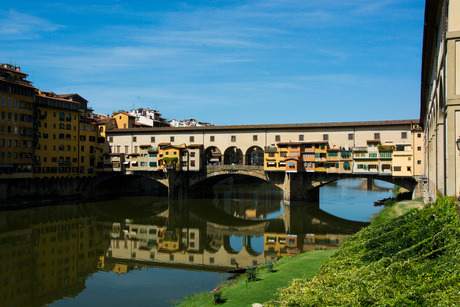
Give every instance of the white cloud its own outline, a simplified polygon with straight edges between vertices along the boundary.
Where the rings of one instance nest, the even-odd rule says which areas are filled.
[[[0,11],[1,18],[0,19],[0,40],[31,40],[39,38],[41,32],[52,32],[61,29],[63,26],[55,24],[48,20],[43,18],[19,12],[12,10],[7,11]]]

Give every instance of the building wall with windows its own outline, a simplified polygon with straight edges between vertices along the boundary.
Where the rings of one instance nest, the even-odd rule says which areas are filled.
[[[38,118],[37,123],[38,140],[35,151],[34,172],[34,177],[38,178],[49,177],[73,177],[79,175],[79,134],[80,128],[79,123],[80,115],[78,102],[60,98],[52,92],[39,92],[35,96],[35,107]]]
[[[444,195],[453,195],[458,196],[460,192],[460,155],[456,144],[460,137],[460,0],[426,0],[423,36],[422,67],[421,78],[421,104],[420,123],[424,131],[424,151],[426,156],[424,168],[424,172],[432,197],[435,198],[437,190]]]
[[[34,93],[35,89],[31,84],[31,82],[26,79],[28,75],[20,71],[19,67],[14,66],[7,64],[0,64],[0,178],[31,178],[34,155]]]
[[[79,168],[79,176],[93,176],[96,174],[97,166],[97,162],[102,159],[102,148],[98,146],[98,135],[99,137],[98,127],[97,123],[91,118],[81,117],[79,124]]]

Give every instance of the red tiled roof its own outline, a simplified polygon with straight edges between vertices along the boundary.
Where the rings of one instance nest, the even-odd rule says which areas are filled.
[[[120,114],[122,114],[132,118],[136,118],[137,117],[129,113],[125,112],[121,111],[123,112],[114,112],[113,114],[114,116]]]

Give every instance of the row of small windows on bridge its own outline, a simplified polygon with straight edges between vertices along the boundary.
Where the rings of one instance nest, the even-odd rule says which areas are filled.
[[[281,135],[275,135],[275,142],[281,142]],[[407,132],[401,132],[401,138],[403,139],[407,139]],[[328,141],[329,139],[329,135],[327,134],[323,134],[323,141]],[[352,133],[348,134],[348,140],[352,140],[354,139],[354,135],[355,134]],[[374,133],[374,139],[379,140],[380,138],[380,133]],[[237,136],[233,135],[229,137],[231,138],[231,142],[236,142],[236,137]],[[191,143],[195,142],[195,137],[190,135],[189,140]],[[304,135],[300,134],[302,135],[299,135],[299,141],[304,141]],[[253,141],[258,141],[258,135],[253,135]],[[175,137],[174,136],[170,136],[170,142],[174,142],[175,141]],[[210,136],[210,142],[214,142],[215,140],[215,136]],[[137,142],[137,137],[133,135],[132,140],[133,142]],[[155,137],[151,137],[151,143],[155,143]],[[113,142],[113,137],[109,137],[109,142]],[[421,138],[421,133],[418,133],[416,137]]]

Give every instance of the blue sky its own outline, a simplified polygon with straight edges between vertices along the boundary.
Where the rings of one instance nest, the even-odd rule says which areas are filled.
[[[218,125],[300,123],[407,119],[419,119],[420,77],[424,0],[330,0],[178,1],[115,1],[2,1],[0,12],[0,62],[19,65],[38,89],[60,93],[77,93],[88,100],[95,112],[104,113],[141,107],[157,109],[168,119],[193,118]]]

